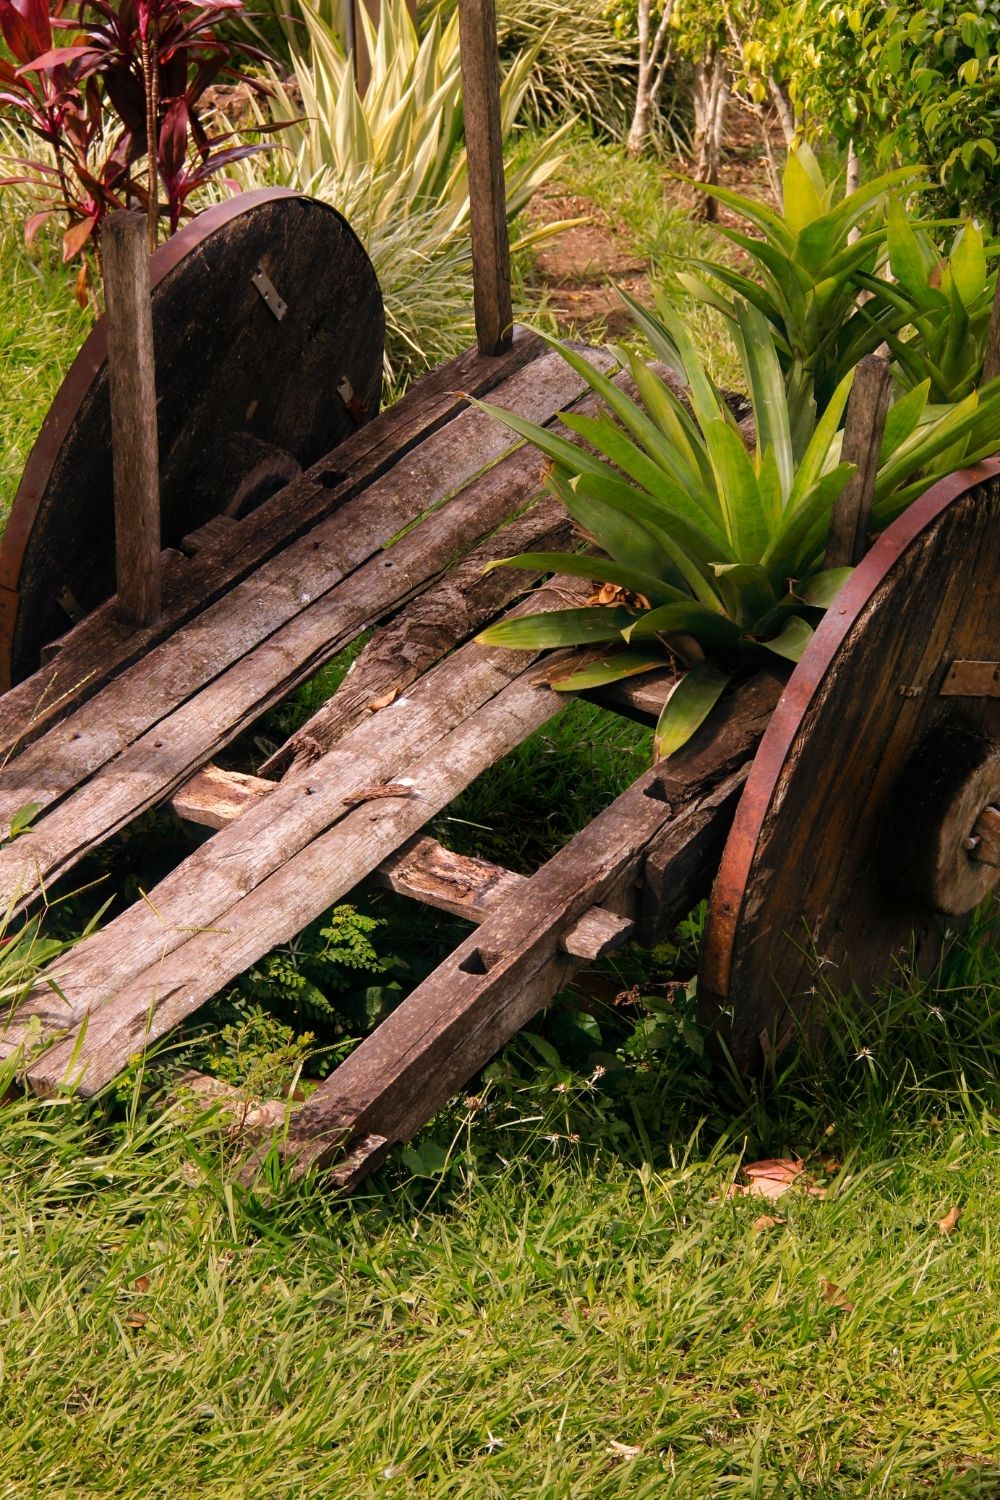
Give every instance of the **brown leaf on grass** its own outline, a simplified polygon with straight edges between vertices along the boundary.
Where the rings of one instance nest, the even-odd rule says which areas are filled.
[[[642,1451],[642,1447],[627,1444],[614,1440],[610,1440],[609,1447],[612,1452],[621,1457],[628,1459],[632,1459],[641,1455]]]
[[[826,1189],[813,1184],[807,1176],[802,1162],[789,1159],[765,1159],[755,1163],[743,1165],[740,1169],[741,1173],[750,1180],[748,1185],[733,1183],[728,1187],[727,1197],[760,1196],[774,1202],[793,1187],[819,1198],[826,1197]]]
[[[827,1280],[822,1280],[821,1285],[823,1299],[831,1305],[847,1312],[853,1311],[855,1306],[837,1285]]]
[[[149,1291],[150,1285],[150,1281],[149,1277],[145,1275],[141,1275],[135,1280],[134,1284],[135,1290],[141,1293],[145,1293]]]
[[[937,1221],[937,1227],[940,1233],[945,1236],[950,1236],[957,1227],[960,1221],[962,1213],[962,1209],[957,1206],[953,1206],[944,1217]]]
[[[780,1216],[768,1214],[762,1214],[753,1221],[752,1228],[754,1232],[760,1233],[785,1224],[786,1220]]]
[[[137,1311],[128,1315],[125,1320],[126,1326],[130,1328],[137,1329],[144,1327],[148,1321],[148,1314]]]

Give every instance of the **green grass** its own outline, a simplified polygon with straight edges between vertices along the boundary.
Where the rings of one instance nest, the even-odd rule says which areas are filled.
[[[35,258],[24,252],[20,220],[4,199],[4,189],[0,188],[0,404],[4,417],[3,445],[0,451],[0,523],[5,522],[30,448],[63,376],[92,324],[91,315],[79,307],[73,294],[72,273],[62,266],[54,251]]]
[[[249,989],[221,1000],[209,1020],[245,1029],[235,1041],[189,1033],[94,1104],[14,1098],[0,1115],[0,1499],[117,1496],[262,1500],[301,1496],[572,1500],[910,1496],[994,1500],[1000,1487],[1000,984],[995,924],[979,923],[932,985],[902,980],[861,1018],[831,995],[831,1042],[803,1048],[754,1086],[707,1059],[691,1013],[697,916],[650,960],[611,964],[520,1037],[350,1204],[332,1202],[319,1180],[294,1187],[275,1174],[250,1195],[234,1185],[234,1149],[217,1118],[177,1104],[157,1113],[177,1064],[218,1055],[217,1071],[238,1079],[267,1064],[269,1089],[291,1080],[301,1063],[304,1015],[270,1013]],[[578,703],[477,782],[435,826],[447,843],[529,870],[628,782],[648,752],[644,732]],[[59,267],[32,268],[8,228],[1,239],[5,496],[9,498],[31,439],[86,322]],[[663,255],[696,232],[662,198],[661,170],[575,140],[573,188],[628,219],[642,253]],[[364,889],[357,904],[387,923],[372,939],[408,988],[457,932],[394,897]],[[725,1196],[740,1160],[803,1156],[830,1185],[823,1201],[792,1191],[773,1210],[784,1222],[757,1230],[763,1202]],[[48,952],[33,935],[0,949],[0,991],[10,1002]],[[261,730],[286,735],[336,682],[345,657]],[[153,818],[114,867],[151,859],[175,834]],[[963,1217],[950,1238],[936,1224],[954,1206]]]
[[[544,1067],[524,1037],[490,1071],[474,1099],[454,1107],[351,1205],[334,1205],[317,1184],[245,1198],[230,1186],[231,1151],[213,1119],[61,1105],[9,1105],[0,1138],[5,1207],[0,1219],[2,1496],[405,1496],[532,1497],[995,1496],[998,1490],[1000,1125],[995,981],[964,985],[960,966],[942,994],[915,993],[855,1037],[875,1058],[812,1056],[757,1098],[709,1087],[677,1033],[655,1069],[637,1056],[610,1085]],[[825,1202],[790,1192],[776,1208],[785,1223],[755,1230],[762,1203],[724,1197],[743,1148],[838,1157]],[[951,1239],[935,1223],[954,1205],[964,1214]]]

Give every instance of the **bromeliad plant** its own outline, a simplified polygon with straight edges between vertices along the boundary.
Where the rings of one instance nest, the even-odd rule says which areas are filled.
[[[639,394],[638,402],[570,347],[551,341],[608,409],[598,416],[564,414],[562,422],[588,446],[583,447],[500,408],[483,403],[501,422],[535,444],[550,462],[545,485],[561,499],[595,553],[524,553],[493,565],[581,576],[602,585],[590,605],[503,621],[479,635],[483,643],[534,649],[571,646],[604,647],[599,658],[569,669],[551,685],[561,691],[581,690],[686,660],[690,664],[665,704],[656,730],[656,754],[666,756],[687,741],[735,677],[772,657],[798,661],[820,617],[851,570],[823,568],[832,507],[854,471],[840,460],[842,420],[854,372],[844,374],[797,449],[776,342],[764,313],[749,303],[733,302],[734,334],[753,408],[756,438],[749,452],[737,423],[708,375],[676,313],[666,307],[658,317],[626,297],[640,331],[688,386],[689,408],[639,356],[618,352]],[[934,479],[996,448],[1000,435],[1000,381],[940,416],[926,419],[926,382],[891,408],[886,425],[873,511],[879,525],[890,519]]]
[[[872,317],[894,356],[897,383],[906,389],[929,381],[929,400],[938,403],[961,401],[980,383],[997,275],[999,247],[986,241],[980,226],[970,219],[957,231],[948,250],[940,248],[925,225],[912,222],[898,199],[889,200],[887,226],[888,267],[893,280],[858,270],[855,279],[872,297],[863,312]]]
[[[838,386],[863,356],[875,350],[883,340],[881,324],[892,320],[894,310],[882,305],[866,314],[858,307],[858,276],[876,274],[886,257],[886,197],[898,185],[918,186],[920,168],[898,168],[837,198],[837,180],[827,182],[810,148],[804,143],[789,151],[783,177],[783,210],[779,212],[761,202],[727,188],[691,183],[718,199],[750,225],[756,235],[720,223],[717,230],[752,260],[752,275],[745,274],[720,260],[693,260],[700,275],[681,270],[677,278],[687,292],[735,321],[735,306],[727,291],[757,308],[768,321],[787,385],[790,427],[797,452],[803,453],[814,418],[813,402],[821,414]]]

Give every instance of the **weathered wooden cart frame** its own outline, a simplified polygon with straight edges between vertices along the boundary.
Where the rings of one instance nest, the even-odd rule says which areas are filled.
[[[757,748],[785,684],[782,675],[759,675],[736,692],[682,752],[649,770],[530,878],[450,853],[426,835],[425,826],[481,772],[551,719],[568,700],[546,686],[551,659],[485,647],[469,639],[535,581],[529,574],[482,570],[495,557],[565,545],[571,532],[564,510],[540,493],[540,459],[467,398],[483,395],[541,424],[591,402],[582,380],[532,333],[512,330],[492,0],[461,0],[478,350],[442,367],[244,519],[206,527],[154,561],[159,607],[137,626],[112,599],[69,631],[39,670],[0,699],[0,827],[31,803],[39,810],[30,830],[0,849],[0,901],[15,915],[44,900],[48,886],[149,808],[170,803],[181,816],[218,830],[153,890],[51,967],[4,1027],[0,1047],[35,1091],[95,1093],[271,948],[288,940],[366,877],[470,921],[474,931],[298,1109],[265,1111],[295,1172],[329,1166],[334,1184],[347,1189],[423,1123],[585,964],[631,937],[653,944],[706,893]],[[213,761],[257,719],[364,631],[376,632],[335,697],[263,768],[280,781],[221,769]],[[674,680],[667,670],[595,696],[608,707],[652,723]],[[554,578],[530,605],[554,608],[582,585]],[[966,475],[966,488],[993,478],[997,465]]]

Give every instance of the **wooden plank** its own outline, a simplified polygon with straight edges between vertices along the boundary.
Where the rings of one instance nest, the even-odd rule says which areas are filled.
[[[939,691],[940,696],[983,697],[995,698],[1000,697],[1000,662],[977,660],[954,660],[950,666]]]
[[[677,680],[678,672],[666,667],[579,694],[585,699],[639,723],[655,726],[668,696]]]
[[[982,384],[986,384],[1000,375],[1000,281],[998,281],[993,300],[984,354],[982,377]]]
[[[842,461],[855,464],[856,472],[834,505],[824,562],[827,568],[851,566],[857,563],[867,550],[869,521],[879,463],[879,457],[891,392],[891,373],[888,359],[868,354],[857,365],[847,408],[841,454]]]
[[[284,1153],[296,1175],[332,1162],[359,1137],[376,1134],[389,1144],[407,1139],[566,983],[578,962],[561,950],[560,939],[588,906],[602,901],[634,911],[638,898],[636,884],[648,845],[671,825],[678,850],[684,850],[686,823],[692,818],[700,828],[703,799],[716,796],[719,784],[714,771],[696,778],[660,765],[641,777],[480,926],[312,1095],[290,1122]],[[721,787],[723,798],[731,796],[732,778]]]
[[[123,209],[109,215],[102,226],[101,243],[108,326],[108,363],[113,449],[117,612],[130,625],[151,625],[160,615],[160,517],[156,388],[149,269],[144,216]]]
[[[461,61],[466,152],[468,165],[475,318],[479,351],[484,354],[499,353],[509,342],[512,319],[509,246],[506,207],[495,0],[459,0]]]
[[[219,830],[233,821],[275,787],[274,782],[234,770],[226,770],[210,763],[196,773],[174,796],[171,803],[174,812],[185,820]]]
[[[531,586],[535,576],[529,572],[499,569],[484,575],[484,567],[494,559],[529,550],[560,550],[572,546],[574,528],[560,502],[544,497],[525,514],[493,534],[432,587],[419,595],[367,643],[334,695],[260,767],[262,775],[305,774],[310,764],[349,730],[400,693],[451,650],[496,616],[508,602]]]
[[[112,600],[101,606],[64,636],[58,659],[0,697],[0,761],[40,735],[47,726],[96,693],[105,682],[148,654],[152,648],[282,549],[386,473],[398,459],[450,422],[467,405],[464,394],[483,396],[536,359],[543,346],[537,336],[518,329],[511,349],[500,358],[486,358],[473,351],[439,368],[413,386],[400,402],[374,418],[298,479],[240,522],[224,557],[210,548],[191,561],[174,554],[164,555],[162,576],[163,604],[161,618],[150,627],[135,631],[116,619]]]
[[[476,923],[527,878],[484,860],[455,854],[427,836],[412,841],[377,868],[376,879],[395,892]],[[173,810],[188,820],[217,829],[226,826],[275,789],[275,783],[210,765],[199,772],[173,799]],[[622,944],[630,934],[633,923],[614,914],[598,909],[585,914],[566,939],[566,951],[593,961]]]
[[[447,736],[512,683],[527,674],[533,683],[537,672],[532,653],[490,650],[470,644],[422,680],[405,701],[398,701],[358,728],[316,764],[308,781],[278,784],[268,797],[195,851],[138,903],[59,961],[60,994],[54,997],[44,980],[0,1039],[0,1056],[17,1049],[26,1029],[39,1024],[60,1030],[75,1023],[119,985],[189,940],[192,930],[220,919],[250,890],[300,853],[313,840],[344,818],[361,790],[406,776]],[[559,696],[534,686],[528,696],[545,706],[546,716],[562,707]],[[563,597],[562,591],[534,595],[530,608],[556,607]],[[410,829],[398,842],[405,842],[417,829]]]
[[[73,1031],[28,1065],[26,1075],[33,1088],[44,1094],[69,1085],[89,1095],[274,946],[286,942],[348,892],[498,758],[538,728],[563,707],[558,695],[540,689],[536,670],[523,671],[418,759],[406,759],[413,796],[378,798],[346,811],[338,796],[342,816],[333,821],[332,799],[344,785],[318,784],[312,797],[305,786],[281,788],[209,844],[223,840],[230,859],[188,885],[185,898],[164,910],[161,887],[150,893],[149,903],[161,935],[152,951],[146,944],[137,976],[121,980],[122,943],[113,942],[96,989],[85,994],[73,982],[72,959],[85,954],[88,943],[58,967],[62,1000],[38,987],[0,1043],[3,1053],[32,1035],[31,1017],[63,1029],[80,1010],[86,1017],[86,1031]],[[299,802],[293,813],[256,836],[250,825],[294,792]],[[324,800],[327,830],[303,845],[303,832],[315,826],[311,804]],[[196,910],[202,915],[178,933],[175,912]],[[220,912],[218,895],[226,887],[237,898]],[[302,852],[285,857],[295,842]]]
[[[478,924],[524,885],[526,877],[482,859],[459,855],[443,847],[437,840],[424,835],[407,844],[379,866],[375,877],[393,891]],[[625,942],[633,930],[633,922],[598,906],[584,913],[563,938],[564,951],[592,963]]]
[[[537,455],[521,448],[462,493],[462,504],[439,508],[424,526],[408,533],[385,555],[379,554],[338,588],[329,584],[345,576],[359,555],[375,550],[371,537],[383,535],[389,506],[405,514],[421,481],[419,475],[394,473],[275,560],[105,689],[97,702],[85,705],[6,767],[0,782],[0,817],[9,819],[29,801],[48,806],[90,775],[92,780],[36,824],[30,834],[0,854],[0,886],[21,902],[142,809],[168,796],[263,712],[367,626],[425,584],[478,535],[493,529],[513,507],[527,502],[537,488]],[[552,366],[534,399],[552,401],[551,380],[560,395],[566,389]],[[161,718],[171,702],[186,698],[173,713]],[[240,657],[217,677],[227,658]],[[538,374],[541,360],[524,375]],[[459,421],[485,414],[468,412]]]
[[[459,855],[443,847],[436,839],[423,835],[412,840],[391,855],[377,868],[376,877],[380,883],[398,894],[417,900],[477,924],[523,884],[526,877],[483,859]]]

